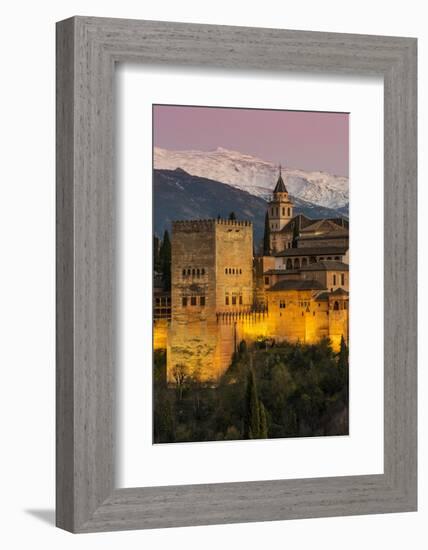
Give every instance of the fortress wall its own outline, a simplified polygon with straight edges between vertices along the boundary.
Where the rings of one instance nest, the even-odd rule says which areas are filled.
[[[162,349],[167,349],[167,343],[169,324],[169,320],[165,319],[154,320],[153,331],[153,350]]]
[[[329,337],[332,343],[332,346],[335,351],[339,351],[340,347],[341,338],[342,334],[347,344],[349,343],[348,313],[348,309],[337,310],[339,311],[330,310],[329,315]]]

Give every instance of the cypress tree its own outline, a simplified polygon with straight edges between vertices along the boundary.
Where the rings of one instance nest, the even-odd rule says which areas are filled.
[[[163,289],[168,292],[171,288],[171,244],[168,231],[165,230],[159,255],[162,274]]]
[[[251,439],[259,438],[260,428],[260,411],[255,376],[252,367],[248,372],[247,381],[245,405],[244,428],[244,438]]]
[[[296,217],[293,223],[293,233],[292,248],[298,248],[297,241],[300,232],[298,220],[300,220],[300,218]]]
[[[153,266],[155,271],[159,271],[161,267],[160,262],[160,255],[159,238],[155,235],[153,235]]]
[[[338,365],[341,370],[347,370],[348,368],[348,349],[343,336],[342,334],[340,345],[340,348],[338,356]]]
[[[229,220],[236,220],[236,215],[234,211],[233,211],[231,212],[230,212],[229,216]]]
[[[259,401],[260,415],[260,423],[259,434],[259,438],[264,439],[268,438],[267,422],[266,415],[266,411],[263,402]]]
[[[270,255],[270,229],[268,212],[266,212],[265,217],[264,235],[263,242],[263,255],[266,256]]]
[[[349,387],[349,380],[348,376],[349,368],[349,357],[348,348],[342,335],[341,339],[340,348],[338,355],[338,366],[340,377],[343,387],[343,392],[344,400],[347,404],[348,401]]]

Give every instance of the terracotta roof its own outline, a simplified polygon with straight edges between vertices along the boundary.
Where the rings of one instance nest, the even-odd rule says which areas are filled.
[[[292,233],[296,223],[299,230],[300,231],[305,227],[312,224],[314,220],[303,215],[304,214],[300,214],[293,217],[278,233]]]
[[[349,265],[345,263],[340,261],[330,260],[324,260],[322,261],[318,261],[299,268],[288,269],[282,268],[275,268],[267,270],[262,275],[269,275],[298,274],[303,271],[349,271]]]
[[[290,270],[282,269],[269,269],[262,274],[265,275],[278,275],[285,274],[296,273],[296,274],[300,273],[300,270],[296,270],[288,269]]]
[[[278,257],[311,256],[340,255],[344,255],[348,249],[347,247],[318,246],[320,247],[312,247],[290,248],[274,254],[274,256]]]
[[[349,294],[350,293],[342,288],[338,288],[332,292],[331,295],[332,296],[348,296]]]
[[[330,292],[324,291],[318,294],[315,299],[317,301],[328,301]]]
[[[340,261],[330,260],[322,260],[324,261],[319,261],[300,268],[300,271],[349,271],[349,264]]]
[[[267,290],[268,291],[294,290],[321,290],[325,288],[319,281],[313,280],[283,280],[278,282]]]

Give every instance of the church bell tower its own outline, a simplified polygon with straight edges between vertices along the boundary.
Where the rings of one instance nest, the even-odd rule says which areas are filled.
[[[269,203],[268,212],[270,229],[271,233],[280,231],[293,217],[293,204],[290,199],[281,174],[281,167],[280,165],[278,179],[274,189],[272,198]]]

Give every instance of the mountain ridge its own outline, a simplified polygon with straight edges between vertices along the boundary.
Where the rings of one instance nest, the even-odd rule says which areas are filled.
[[[248,192],[253,195],[266,199],[271,195],[278,176],[278,167],[274,164],[253,156],[219,147],[213,151],[183,150],[177,151],[154,147],[154,168],[173,170],[178,167],[193,175],[224,183]],[[349,201],[349,182],[347,177],[333,175],[323,171],[306,171],[285,166],[282,170],[282,176],[290,194],[296,198],[317,205],[333,209],[341,208],[346,211]]]

